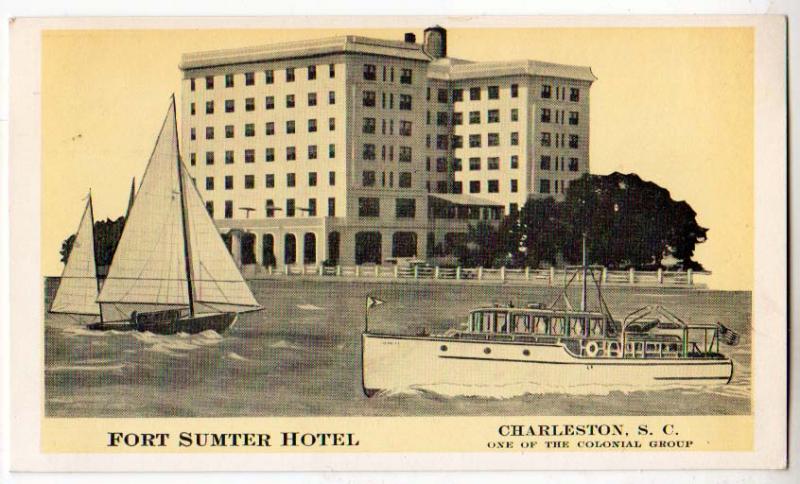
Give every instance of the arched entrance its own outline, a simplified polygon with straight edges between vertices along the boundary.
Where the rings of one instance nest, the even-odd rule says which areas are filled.
[[[274,252],[274,236],[271,234],[264,234],[262,237],[262,262],[265,267],[272,266],[276,266],[276,258]]]
[[[392,257],[415,257],[417,254],[417,235],[413,232],[394,232],[392,240]]]
[[[286,234],[284,240],[284,264],[296,264],[296,237],[292,234]]]
[[[381,236],[380,232],[357,232],[355,238],[355,260],[356,264],[373,263],[380,264],[381,260]]]
[[[256,262],[255,257],[255,234],[246,232],[241,235],[241,263],[244,265],[249,264],[253,264]]]
[[[333,231],[328,234],[328,260],[334,264],[338,264],[340,255],[340,235],[338,231]]]
[[[306,233],[304,236],[303,249],[304,247],[303,258],[303,264],[316,264],[316,235],[313,233]]]

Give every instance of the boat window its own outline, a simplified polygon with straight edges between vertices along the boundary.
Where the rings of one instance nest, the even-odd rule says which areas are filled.
[[[471,321],[471,325],[470,332],[481,332],[483,325],[483,312],[477,311],[472,313]]]
[[[521,314],[519,313],[514,315],[514,327],[513,331],[517,333],[531,333],[531,316],[527,314]]]
[[[508,321],[509,323],[508,313],[501,312],[496,313],[497,321],[495,332],[501,333],[505,333],[509,332]]]

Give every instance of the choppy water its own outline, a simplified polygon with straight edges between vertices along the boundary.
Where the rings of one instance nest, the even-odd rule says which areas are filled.
[[[696,322],[721,322],[741,332],[742,338],[738,347],[724,347],[734,360],[734,377],[730,384],[692,390],[677,388],[655,391],[612,392],[606,395],[520,394],[523,390],[510,388],[492,398],[452,396],[460,391],[446,388],[426,392],[407,389],[367,399],[362,392],[360,369],[360,336],[364,323],[364,299],[367,292],[387,301],[370,313],[370,329],[412,333],[425,326],[436,333],[463,322],[470,307],[484,303],[550,301],[557,293],[556,289],[438,284],[388,284],[275,280],[250,283],[264,311],[242,315],[238,323],[222,336],[212,331],[196,335],[161,336],[148,333],[87,331],[69,316],[47,315],[45,321],[45,348],[46,415],[81,417],[384,415],[660,415],[746,414],[750,412],[750,330],[751,296],[749,292],[689,291],[659,291],[643,288],[606,290],[605,297],[616,317],[646,304],[664,304],[680,316]]]

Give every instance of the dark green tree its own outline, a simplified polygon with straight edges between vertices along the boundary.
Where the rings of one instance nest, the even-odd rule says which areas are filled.
[[[99,266],[106,266],[110,265],[125,223],[125,217],[121,216],[114,220],[108,219],[104,221],[96,221],[94,224],[94,240],[96,263]],[[62,263],[66,263],[72,248],[76,234],[72,234],[62,242],[60,251]]]

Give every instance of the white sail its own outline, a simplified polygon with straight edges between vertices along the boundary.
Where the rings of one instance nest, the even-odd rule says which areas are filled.
[[[248,286],[234,262],[203,202],[185,166],[181,163],[183,175],[190,258],[192,265],[193,297],[196,312],[241,311],[260,308]]]
[[[60,313],[90,315],[100,315],[100,310],[97,301],[98,291],[94,242],[94,236],[91,198],[90,196],[84,211],[69,255],[62,273],[59,285],[50,309],[54,313]]]
[[[132,206],[110,268],[98,299],[105,320],[127,319],[133,310],[162,309],[166,307],[187,307],[189,302],[182,220],[181,198],[178,171],[177,135],[174,108],[171,104]]]

